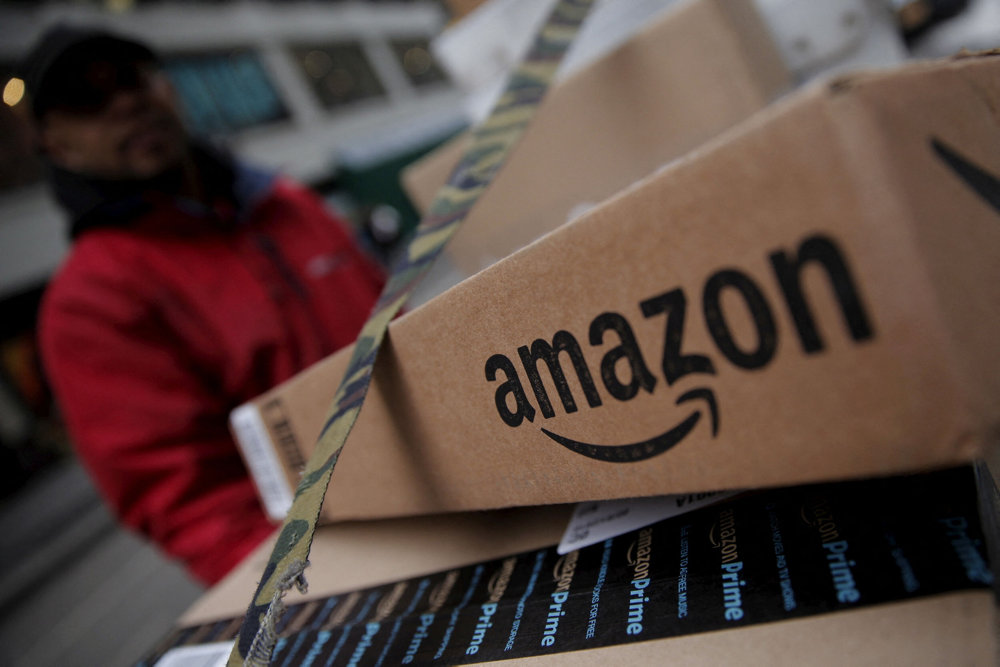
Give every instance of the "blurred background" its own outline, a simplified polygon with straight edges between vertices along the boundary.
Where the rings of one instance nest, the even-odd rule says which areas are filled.
[[[187,576],[133,536],[119,529],[75,461],[39,366],[35,345],[35,320],[40,297],[68,247],[62,215],[50,197],[20,107],[22,88],[14,73],[18,59],[46,27],[63,20],[96,24],[142,39],[161,53],[191,130],[222,143],[249,160],[287,173],[319,191],[373,254],[386,261],[415,226],[419,216],[398,182],[400,170],[484,116],[505,74],[525,49],[533,28],[552,3],[548,0],[333,0],[310,2],[246,0],[72,0],[47,2],[0,0],[0,311],[0,665],[127,665],[143,655],[202,591]],[[882,65],[1000,46],[1000,0],[755,0],[789,69],[799,83],[841,69]],[[564,65],[563,76],[616,46],[675,0],[602,0]]]

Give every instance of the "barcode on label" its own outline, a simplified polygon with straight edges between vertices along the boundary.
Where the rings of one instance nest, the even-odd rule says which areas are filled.
[[[287,480],[266,427],[256,406],[252,404],[246,404],[234,409],[230,416],[230,422],[238,444],[242,451],[269,517],[274,520],[280,520],[284,518],[293,502],[293,491]]]

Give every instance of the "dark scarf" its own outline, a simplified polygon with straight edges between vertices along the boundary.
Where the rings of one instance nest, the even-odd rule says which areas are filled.
[[[178,196],[183,182],[181,167],[172,169],[152,179],[129,181],[107,180],[87,177],[49,164],[49,180],[56,199],[70,217],[69,235],[74,239],[87,231],[95,228],[128,226],[162,203],[164,197]],[[244,165],[236,161],[229,155],[206,145],[195,143],[191,149],[200,182],[209,200],[221,199],[231,202],[235,207],[238,219],[242,218],[264,194],[268,192],[273,181],[273,175]]]

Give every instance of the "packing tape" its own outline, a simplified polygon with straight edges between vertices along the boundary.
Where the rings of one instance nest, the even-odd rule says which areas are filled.
[[[365,399],[377,354],[391,320],[397,315],[418,282],[492,180],[537,109],[563,57],[592,5],[594,0],[559,0],[540,30],[524,61],[515,71],[489,117],[473,132],[471,144],[433,201],[405,253],[400,257],[376,306],[359,335],[354,351],[314,451],[304,470],[292,504],[242,624],[238,639],[227,663],[230,667],[268,665],[277,639],[276,627],[285,610],[283,596],[292,585],[305,592],[304,572],[325,493],[341,451]]]

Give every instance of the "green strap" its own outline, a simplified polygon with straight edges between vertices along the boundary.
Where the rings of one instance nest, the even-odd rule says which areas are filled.
[[[559,0],[525,59],[512,76],[507,87],[488,119],[474,131],[471,143],[449,179],[436,196],[403,257],[398,262],[370,318],[363,327],[314,452],[306,466],[296,494],[240,630],[238,640],[226,664],[230,667],[268,665],[277,639],[277,625],[285,610],[282,597],[293,585],[304,592],[306,585],[303,575],[327,487],[342,448],[359,413],[368,388],[377,353],[391,321],[399,311],[418,282],[492,180],[538,106],[562,58],[594,0]]]

